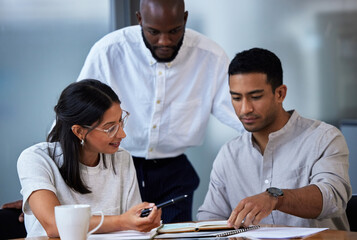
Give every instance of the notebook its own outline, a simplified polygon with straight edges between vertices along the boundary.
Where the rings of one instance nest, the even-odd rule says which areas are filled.
[[[232,235],[233,235],[251,230],[257,229],[261,226],[258,225],[254,225],[256,226],[251,226],[244,228],[237,229],[231,230],[226,230],[206,231],[202,230],[198,231],[179,232],[173,233],[169,233],[159,234],[155,236],[155,239],[160,239],[181,238],[189,238],[210,237],[226,237]]]

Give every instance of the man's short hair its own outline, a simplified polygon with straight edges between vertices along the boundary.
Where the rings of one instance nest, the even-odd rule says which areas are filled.
[[[237,54],[231,62],[229,66],[228,72],[230,76],[238,74],[255,73],[262,73],[267,75],[267,83],[271,84],[273,93],[277,87],[283,84],[283,72],[281,62],[279,58],[273,53],[268,50],[260,48],[254,48],[247,50],[243,51]]]

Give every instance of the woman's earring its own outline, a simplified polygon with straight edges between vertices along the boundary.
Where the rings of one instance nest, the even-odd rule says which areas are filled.
[[[82,139],[80,143],[83,147],[84,145],[84,139]]]

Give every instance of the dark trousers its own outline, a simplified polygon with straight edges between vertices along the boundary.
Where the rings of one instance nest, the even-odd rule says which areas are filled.
[[[19,222],[18,218],[22,211],[21,209],[5,208],[7,209],[0,209],[0,239],[26,238],[26,230],[24,224]]]
[[[141,196],[143,201],[150,202],[158,204],[176,197],[187,194],[189,196],[184,200],[180,201],[174,204],[163,208],[162,211],[162,219],[164,223],[182,222],[187,221],[192,221],[192,210],[193,192],[198,186],[199,182],[199,178],[196,172],[184,154],[177,157],[160,159],[154,159],[146,160],[145,158],[133,157],[137,175]]]

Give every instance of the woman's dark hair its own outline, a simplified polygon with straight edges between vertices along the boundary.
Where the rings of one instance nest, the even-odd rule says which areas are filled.
[[[87,125],[91,126],[93,123],[98,122],[98,126],[102,120],[104,113],[111,107],[113,103],[121,103],[117,95],[108,85],[104,84],[97,80],[87,79],[78,82],[72,83],[63,90],[57,104],[54,108],[56,115],[56,120],[55,125],[47,137],[47,142],[59,142],[63,152],[63,164],[59,168],[61,174],[67,185],[79,193],[90,193],[90,191],[81,180],[80,172],[79,168],[81,144],[79,139],[72,131],[72,126],[77,124],[82,126]],[[52,157],[55,159],[55,150]]]
[[[275,93],[275,89],[283,84],[283,72],[281,62],[279,58],[273,53],[268,50],[260,48],[251,48],[253,49],[243,51],[237,54],[231,62],[228,71],[229,75],[241,74],[252,73],[262,73],[267,75],[267,81],[272,87],[273,94]]]

